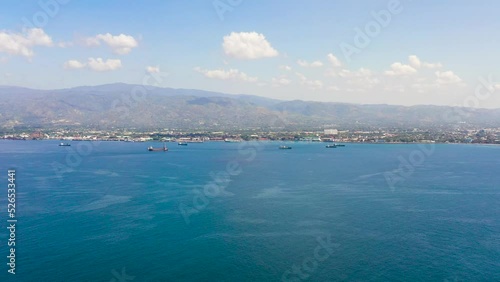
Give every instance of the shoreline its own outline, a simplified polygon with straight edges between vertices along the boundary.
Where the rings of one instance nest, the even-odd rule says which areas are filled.
[[[243,140],[239,142],[226,142],[223,140],[207,140],[203,142],[187,142],[191,144],[216,143],[224,143],[235,144],[249,142],[273,142],[280,143],[289,142],[298,143],[321,144],[360,144],[383,145],[400,145],[423,144],[428,144],[451,145],[479,145],[496,146],[500,146],[500,144],[492,143],[463,143],[441,142],[355,142],[349,141],[327,142],[295,141],[297,140],[249,140],[247,141]],[[21,139],[0,139],[0,141],[20,141],[24,142],[29,141],[42,141],[46,142],[49,141],[57,143],[60,143],[60,141],[73,142],[112,142],[135,143],[178,143],[178,141],[161,141],[157,140],[147,141],[134,141],[112,140],[78,140],[56,139],[31,139],[27,140]]]

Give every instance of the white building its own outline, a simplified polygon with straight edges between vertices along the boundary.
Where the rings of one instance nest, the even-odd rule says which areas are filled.
[[[338,134],[338,130],[336,129],[324,129],[324,134],[327,135],[336,135]]]

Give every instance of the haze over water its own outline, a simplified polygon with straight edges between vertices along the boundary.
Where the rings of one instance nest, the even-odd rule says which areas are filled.
[[[0,141],[0,159],[1,183],[6,187],[7,169],[15,168],[17,176],[17,274],[12,278],[5,269],[0,275],[0,281],[120,281],[119,277],[127,277],[128,281],[281,281],[285,272],[299,266],[310,281],[500,281],[500,186],[500,147],[473,145],[435,145],[434,150],[413,172],[390,188],[383,173],[399,168],[399,156],[406,158],[420,147],[413,144],[400,145],[350,144],[343,148],[327,149],[324,143],[221,143],[211,142],[181,146],[168,142],[169,152],[147,152],[146,148],[154,143],[101,142],[73,168],[58,179],[53,167],[55,162],[65,165],[69,150],[76,150],[79,142],[72,142],[72,147],[58,147],[56,141]],[[180,205],[194,207],[193,198],[214,178],[210,175],[225,171],[229,162],[238,164],[242,172],[231,176],[224,195],[213,196],[186,221],[179,209]],[[316,248],[325,237],[336,247],[310,271],[304,270],[303,261],[314,257]],[[291,145],[293,150],[277,150],[280,145]],[[0,206],[7,207],[6,197],[0,197]],[[299,275],[290,275],[288,281],[299,281]],[[6,242],[8,233],[2,231],[0,239]],[[8,214],[4,211],[0,214],[4,223]],[[2,253],[7,255],[6,245],[2,244]]]

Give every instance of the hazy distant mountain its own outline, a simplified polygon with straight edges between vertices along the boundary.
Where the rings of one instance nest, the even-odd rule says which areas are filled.
[[[144,92],[141,85],[119,84],[85,86],[66,89],[50,90],[38,90],[6,86],[0,87],[0,127],[24,126],[41,127],[58,127],[62,126],[77,127],[107,128],[116,127],[202,129],[228,129],[257,127],[264,128],[300,128],[330,126],[341,127],[387,127],[436,126],[456,124],[460,121],[483,126],[500,126],[500,110],[477,110],[464,114],[451,107],[429,106],[416,106],[410,107],[387,105],[366,105],[299,101],[284,101],[249,95],[235,95],[199,90],[150,87]]]

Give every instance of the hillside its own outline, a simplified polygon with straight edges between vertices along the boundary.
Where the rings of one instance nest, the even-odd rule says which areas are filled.
[[[110,84],[98,86],[88,86],[55,90],[38,90],[6,86],[0,87],[0,127],[26,126],[31,127],[87,127],[103,129],[117,127],[144,128],[212,129],[261,128],[292,128],[329,126],[344,127],[412,127],[419,126],[432,127],[453,125],[461,121],[480,126],[500,126],[500,110],[479,109],[464,115],[455,113],[452,107],[432,106],[359,105],[355,104],[314,102],[297,100],[293,101],[283,101],[250,95],[234,95],[198,90],[150,87],[145,95],[133,94],[135,89],[140,86],[124,84]],[[444,113],[448,113],[449,119],[445,118]]]

